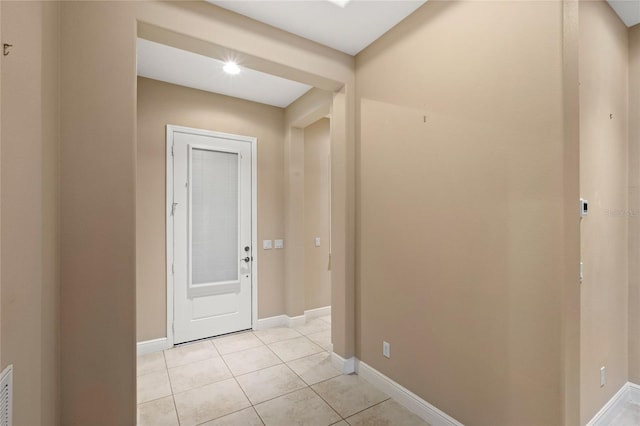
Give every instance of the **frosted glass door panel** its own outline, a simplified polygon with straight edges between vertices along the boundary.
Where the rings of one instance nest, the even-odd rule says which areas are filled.
[[[237,281],[239,277],[239,226],[238,222],[239,212],[239,169],[238,154],[194,148],[191,151],[191,259],[192,285],[205,284],[226,281]]]

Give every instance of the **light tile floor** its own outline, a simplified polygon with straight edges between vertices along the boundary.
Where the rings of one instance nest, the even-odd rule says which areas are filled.
[[[356,375],[343,375],[330,364],[330,317],[320,317],[296,329],[280,328],[244,332],[180,346],[166,351],[140,356],[137,363],[138,397],[138,426],[193,426],[197,425],[280,426],[306,425],[313,426],[360,426],[371,425],[418,426],[426,423]]]
[[[640,424],[640,405],[636,404],[632,402],[626,402],[623,411],[612,421],[610,426],[635,426]]]

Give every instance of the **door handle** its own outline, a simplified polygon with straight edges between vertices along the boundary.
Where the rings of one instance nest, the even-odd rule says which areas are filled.
[[[246,256],[248,257],[242,258],[240,260],[248,263],[250,261],[250,257]]]

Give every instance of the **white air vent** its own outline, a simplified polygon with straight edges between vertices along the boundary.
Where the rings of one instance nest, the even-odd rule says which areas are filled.
[[[11,364],[0,374],[0,426],[12,426],[12,412],[13,392],[13,388],[12,384],[13,380],[13,369]]]

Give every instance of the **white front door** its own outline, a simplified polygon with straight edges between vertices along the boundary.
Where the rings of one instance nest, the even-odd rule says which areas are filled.
[[[173,221],[174,338],[175,344],[251,328],[252,324],[252,174],[252,143],[256,139],[205,131],[168,126],[168,141],[171,145],[173,154],[173,201],[169,200],[170,214]]]

